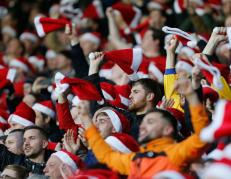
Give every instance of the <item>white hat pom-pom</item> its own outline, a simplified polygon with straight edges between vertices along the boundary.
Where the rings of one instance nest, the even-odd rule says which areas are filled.
[[[89,59],[92,60],[96,59],[95,58],[95,56],[93,52],[92,51],[89,55]]]

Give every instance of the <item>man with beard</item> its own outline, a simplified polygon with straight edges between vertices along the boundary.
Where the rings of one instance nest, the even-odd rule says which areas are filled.
[[[99,162],[107,164],[111,168],[124,175],[139,173],[143,178],[146,172],[147,173],[154,175],[155,173],[168,168],[168,165],[162,165],[161,160],[158,160],[159,152],[164,152],[169,160],[182,170],[192,161],[197,159],[201,156],[208,145],[200,140],[199,136],[202,129],[208,125],[208,118],[205,109],[199,100],[196,93],[192,88],[191,81],[188,79],[179,79],[175,85],[175,90],[179,93],[185,96],[189,103],[190,110],[192,117],[192,122],[195,133],[181,142],[177,142],[176,138],[178,134],[177,125],[177,120],[167,111],[159,109],[153,109],[146,114],[140,126],[139,138],[138,138],[141,145],[140,150],[143,154],[138,153],[122,154],[113,150],[107,145],[99,134],[96,128],[92,123],[91,119],[85,120],[87,119],[81,120],[86,130],[85,135],[89,145]],[[142,158],[154,158],[155,162],[148,167],[147,165],[142,165]],[[146,171],[143,167],[146,167]]]
[[[139,127],[146,113],[151,110],[154,109],[158,102],[161,100],[162,96],[161,87],[159,83],[153,80],[148,78],[143,78],[145,79],[140,79],[132,84],[132,87],[131,92],[129,97],[130,101],[128,109],[129,111],[134,113],[136,115],[132,117],[131,125],[132,127],[131,132],[132,136],[136,139],[138,139]]]
[[[14,164],[23,165],[29,171],[32,173],[39,174],[43,174],[43,170],[46,162],[49,157],[49,152],[46,150],[48,142],[46,132],[41,128],[37,126],[29,126],[24,129],[25,131],[23,135],[23,148],[24,154],[18,155],[8,150],[6,146],[2,145],[0,145],[0,158],[1,156],[0,165],[0,170],[1,172],[4,168],[4,167],[10,164]]]

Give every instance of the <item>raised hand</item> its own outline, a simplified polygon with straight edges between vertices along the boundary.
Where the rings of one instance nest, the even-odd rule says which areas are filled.
[[[179,43],[179,42],[175,35],[172,35],[170,39],[169,37],[169,41],[168,39],[166,46],[167,45],[166,49],[168,53],[169,52],[175,53],[177,47]]]
[[[173,107],[174,103],[174,99],[169,99],[168,101],[165,97],[165,95],[162,99],[162,102],[160,106],[158,106],[162,109],[165,109]]]
[[[64,139],[63,144],[65,149],[70,152],[74,154],[77,154],[75,153],[79,150],[80,146],[80,138],[76,137],[78,138],[75,140],[74,131],[72,130],[68,130],[64,136]]]
[[[65,29],[65,33],[68,37],[70,41],[72,46],[78,43],[79,42],[78,37],[76,31],[76,25],[73,23],[72,25],[68,24],[66,24]]]
[[[180,94],[186,96],[188,96],[194,93],[194,89],[193,91],[191,80],[187,78],[181,78],[179,79],[175,82],[174,89],[175,90]]]

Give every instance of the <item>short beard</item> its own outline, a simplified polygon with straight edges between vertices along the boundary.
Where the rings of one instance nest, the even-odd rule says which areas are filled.
[[[141,140],[143,141],[138,141],[140,145],[142,145],[146,144],[152,140],[152,138],[151,140],[149,136],[147,136],[143,139]]]

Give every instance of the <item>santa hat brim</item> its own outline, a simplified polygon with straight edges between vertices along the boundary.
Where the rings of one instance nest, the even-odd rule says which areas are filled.
[[[152,63],[149,65],[148,71],[149,69],[149,73],[150,72],[157,78],[158,82],[162,83],[163,82],[164,76],[162,72]]]
[[[77,166],[73,159],[67,154],[66,153],[62,151],[58,151],[58,152],[52,154],[52,156],[56,156],[57,157],[64,163],[71,167],[72,171],[76,171],[78,167]]]
[[[110,145],[110,146],[118,151],[122,152],[123,153],[131,153],[132,151],[123,144],[120,140],[113,136],[110,136],[106,138],[105,141],[106,143]]]
[[[24,118],[14,114],[11,114],[8,120],[9,122],[10,124],[10,122],[15,123],[17,123],[21,125],[26,127],[29,126],[33,125],[35,124],[30,121]]]
[[[7,74],[6,79],[10,80],[12,83],[14,81],[16,74],[16,70],[14,69],[9,69]]]
[[[44,37],[46,34],[40,21],[40,18],[41,20],[42,16],[37,16],[36,18],[35,16],[34,23],[36,28],[37,34],[38,32],[39,37]]]
[[[207,142],[212,142],[214,140],[215,136],[214,137],[215,132],[218,128],[222,126],[222,122],[223,122],[222,120],[225,112],[224,107],[225,109],[226,101],[224,100],[220,100],[217,104],[215,111],[214,117],[212,123],[207,127],[203,129],[200,135],[201,140]]]
[[[189,73],[187,74],[191,74],[192,72],[192,70],[193,66],[192,66],[186,62],[182,61],[178,61],[176,65],[176,71],[180,70],[184,70],[185,71]]]
[[[112,123],[113,127],[114,127],[116,132],[121,132],[122,130],[122,125],[119,117],[114,111],[110,110],[103,110],[102,112],[106,113],[110,119]]]
[[[80,40],[83,40],[91,42],[97,45],[100,45],[100,39],[94,35],[90,33],[87,33],[83,34],[80,38]]]
[[[26,66],[28,65],[26,65],[20,61],[19,60],[15,60],[15,59],[11,61],[10,62],[9,66],[12,67],[17,67],[22,69],[23,71],[28,72],[29,70],[30,69]]]
[[[36,110],[47,115],[52,118],[56,117],[55,116],[55,112],[49,108],[41,104],[37,103],[34,105],[33,105],[32,109]]]

